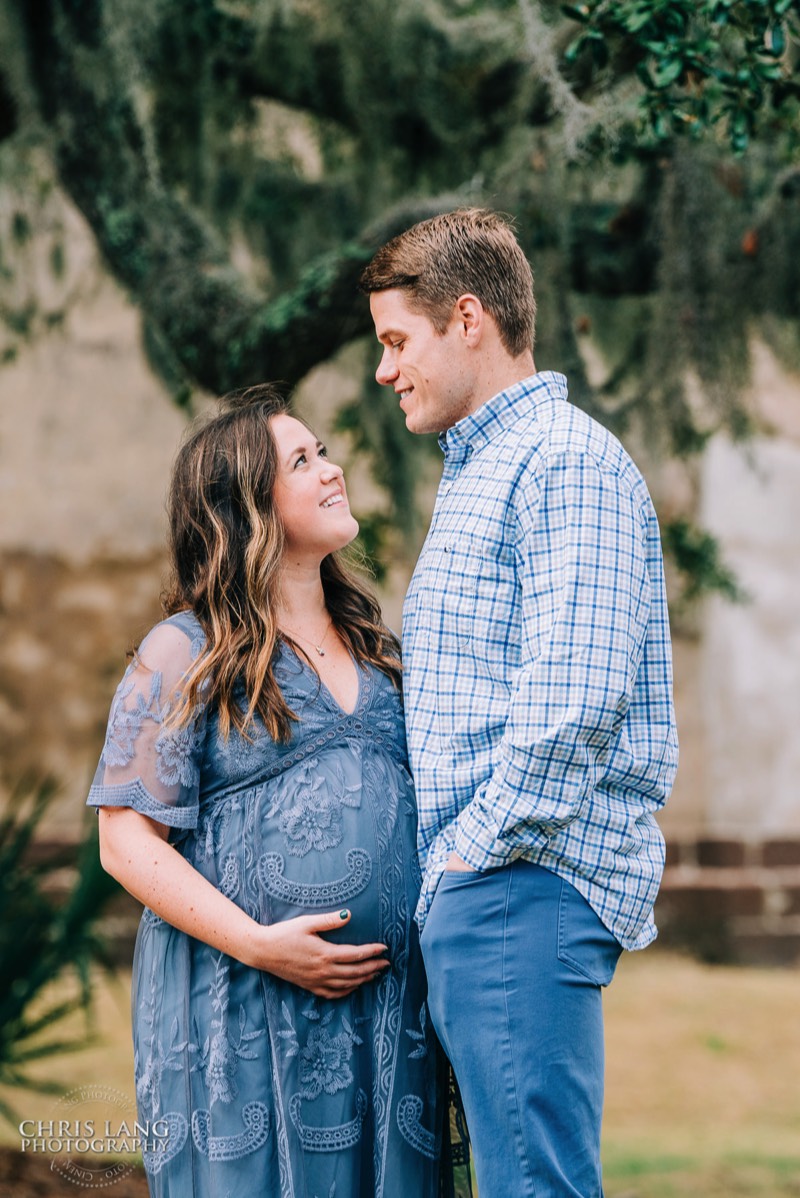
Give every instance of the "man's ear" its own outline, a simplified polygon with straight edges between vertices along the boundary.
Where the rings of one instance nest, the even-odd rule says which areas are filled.
[[[462,335],[469,346],[477,346],[482,338],[485,329],[486,313],[481,302],[474,294],[466,293],[456,301],[454,312],[454,318],[458,321]]]

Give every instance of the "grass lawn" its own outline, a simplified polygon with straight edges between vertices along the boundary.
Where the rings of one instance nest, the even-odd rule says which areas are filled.
[[[606,1198],[731,1198],[742,1195],[764,1198],[800,1197],[800,978],[797,971],[707,966],[654,948],[642,953],[623,955],[615,981],[606,993],[607,1071],[604,1149]]]
[[[654,948],[643,953],[623,955],[615,981],[606,993],[607,1075],[604,1147],[606,1198],[800,1198],[800,977],[795,970],[762,970],[707,966]],[[63,1092],[78,1086],[106,1086],[134,1098],[129,1027],[128,979],[123,973],[115,985],[104,981],[98,986],[95,1022],[98,1043],[80,1053],[37,1064],[38,1075],[57,1082]],[[0,1093],[26,1119],[48,1119],[57,1097],[18,1090]],[[17,1129],[0,1120],[0,1144],[19,1148]]]

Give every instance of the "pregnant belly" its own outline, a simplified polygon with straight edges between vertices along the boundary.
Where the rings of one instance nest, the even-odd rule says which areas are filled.
[[[366,943],[380,939],[381,919],[378,889],[379,877],[374,850],[360,845],[350,845],[320,853],[310,853],[299,860],[275,849],[262,854],[258,862],[258,879],[267,919],[272,923],[299,915],[320,914],[348,909],[352,914],[344,936],[336,934],[334,939],[345,939],[351,943]]]
[[[351,910],[351,920],[331,937],[351,943],[385,942],[399,923],[405,923],[413,896],[406,892],[415,885],[410,865],[415,853],[415,822],[413,808],[404,791],[405,783],[381,758],[342,750],[322,754],[285,775],[277,789],[265,789],[256,813],[258,840],[256,871],[261,911],[268,922],[282,921],[297,916]]]

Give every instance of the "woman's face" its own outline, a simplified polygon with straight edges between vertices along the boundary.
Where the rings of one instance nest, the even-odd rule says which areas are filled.
[[[344,547],[357,535],[359,526],[350,511],[342,469],[328,460],[326,449],[300,421],[286,414],[279,414],[272,419],[271,427],[277,450],[278,466],[273,495],[274,502],[285,531],[286,555],[296,561],[309,560],[317,564],[328,554]]]

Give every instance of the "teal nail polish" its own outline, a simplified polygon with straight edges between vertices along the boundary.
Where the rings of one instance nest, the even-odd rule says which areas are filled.
[[[345,920],[347,919],[349,915],[349,911],[347,910],[344,910],[340,911],[340,919]]]

